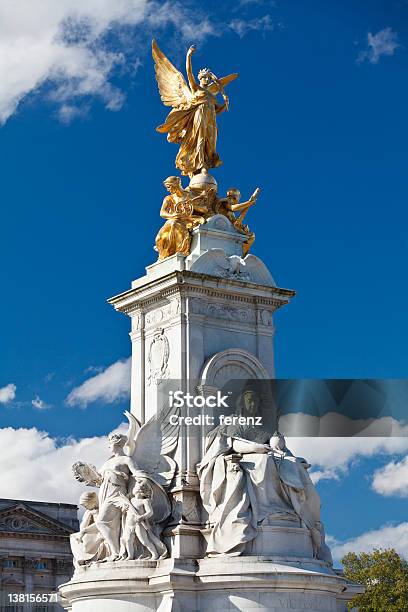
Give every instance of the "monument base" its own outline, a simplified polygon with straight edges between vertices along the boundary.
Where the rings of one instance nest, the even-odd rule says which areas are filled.
[[[347,609],[346,602],[355,594],[353,589],[342,576],[337,575],[327,563],[308,558],[259,556],[252,555],[236,557],[223,556],[201,559],[168,559],[160,561],[128,561],[96,564],[76,570],[72,580],[60,587],[63,607],[73,612],[185,612],[220,612],[225,611],[248,612],[278,612],[282,610],[320,612],[339,612]]]

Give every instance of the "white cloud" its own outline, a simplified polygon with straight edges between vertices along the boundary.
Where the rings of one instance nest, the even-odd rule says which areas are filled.
[[[85,117],[88,113],[90,108],[87,104],[80,107],[70,104],[62,104],[58,110],[57,115],[61,122],[68,124],[76,118]]]
[[[408,455],[405,458],[398,462],[391,462],[382,468],[377,470],[374,474],[372,484],[373,490],[382,495],[387,496],[393,496],[408,497]]]
[[[270,15],[248,20],[236,18],[228,24],[215,21],[205,11],[205,4],[201,9],[196,3],[183,0],[44,0],[38,2],[31,0],[3,0],[0,4],[0,125],[5,123],[16,111],[22,101],[29,95],[41,93],[56,105],[58,118],[65,123],[88,113],[93,99],[97,98],[111,111],[119,111],[125,100],[124,92],[113,81],[113,77],[124,72],[133,77],[148,52],[150,39],[169,26],[183,43],[200,42],[209,36],[221,36],[228,28],[241,37],[250,31],[265,31],[274,29]]]
[[[200,42],[210,35],[218,36],[222,33],[218,23],[214,22],[197,7],[190,9],[185,2],[168,1],[162,3],[156,2],[149,3],[152,9],[148,12],[147,19],[148,25],[155,30],[158,28],[162,28],[170,24],[179,32],[184,40],[189,42],[193,41]]]
[[[270,15],[264,15],[263,17],[246,20],[237,18],[232,20],[229,24],[229,27],[241,38],[251,31],[271,31],[274,29],[274,25],[272,19]]]
[[[105,369],[104,368],[103,366],[96,366],[90,365],[92,366],[88,366],[84,371],[85,374],[91,374],[89,373],[96,374],[101,372]]]
[[[84,408],[89,404],[98,400],[109,403],[129,397],[130,391],[131,358],[124,360],[120,360],[111,365],[101,372],[90,378],[70,392],[66,399],[67,404],[71,406],[79,405]]]
[[[34,399],[31,402],[32,406],[37,409],[40,410],[46,410],[52,407],[50,405],[45,403],[37,394]]]
[[[392,56],[397,48],[401,46],[398,42],[398,34],[388,27],[374,34],[368,32],[367,39],[367,50],[361,51],[357,59],[358,64],[366,60],[372,64],[377,64],[381,56],[385,55],[388,56]]]
[[[0,429],[1,464],[0,477],[0,497],[55,502],[77,503],[79,497],[85,486],[77,482],[72,474],[71,467],[75,461],[82,460],[100,467],[109,454],[106,437],[97,437],[66,441],[61,445],[47,434],[34,428],[28,429],[15,429],[11,427]]]
[[[11,383],[1,388],[0,389],[0,404],[6,404],[13,400],[14,400],[16,393],[17,386]]]
[[[362,552],[369,552],[376,548],[386,549],[393,548],[402,556],[408,559],[408,522],[404,522],[396,525],[384,525],[379,529],[366,532],[356,538],[343,542],[336,542],[330,545],[334,560],[339,560],[349,552],[361,553]]]
[[[201,11],[176,0],[161,2],[150,0],[44,0],[38,2],[31,0],[3,0],[0,4],[0,124],[4,123],[16,110],[21,101],[29,94],[39,90],[46,91],[47,97],[57,103],[61,119],[66,122],[85,111],[90,97],[98,97],[108,110],[117,110],[123,105],[124,95],[110,80],[117,70],[127,65],[135,67],[140,63],[139,52],[142,46],[146,54],[151,34],[171,25],[182,39],[199,41],[215,32],[215,27]],[[85,101],[85,110],[77,110],[81,101]]]
[[[297,429],[306,432],[319,432],[319,438],[314,435],[302,437],[288,437],[287,442],[289,447],[296,455],[305,457],[312,465],[311,475],[315,483],[323,479],[337,479],[346,474],[358,458],[371,457],[381,454],[386,455],[392,455],[408,452],[408,425],[402,424],[390,417],[385,417],[373,420],[352,420],[345,416],[328,413],[321,418],[301,413],[286,415],[280,419],[280,428],[283,432]],[[329,437],[326,432],[334,430],[338,432],[338,437]],[[346,438],[345,433],[349,434]]]

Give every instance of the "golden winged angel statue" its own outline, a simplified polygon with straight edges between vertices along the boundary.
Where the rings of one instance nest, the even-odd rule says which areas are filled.
[[[193,45],[188,49],[186,57],[186,69],[188,80],[188,86],[183,76],[174,66],[158,47],[157,43],[152,41],[152,53],[155,64],[155,71],[161,98],[164,105],[173,107],[163,124],[156,128],[158,132],[167,133],[167,141],[180,144],[180,148],[176,158],[176,167],[185,175],[191,177],[195,174],[220,166],[222,162],[216,150],[217,134],[217,128],[216,115],[228,109],[228,98],[224,92],[225,86],[238,77],[237,72],[219,79],[207,68],[201,69],[198,74],[198,83],[194,77],[191,58],[196,49]],[[219,93],[223,98],[223,104],[216,99]]]

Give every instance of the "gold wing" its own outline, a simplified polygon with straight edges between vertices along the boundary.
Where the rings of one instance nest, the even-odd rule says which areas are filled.
[[[221,90],[232,81],[236,79],[239,75],[238,73],[234,73],[216,80],[218,81],[216,82],[211,84],[209,88],[208,87],[209,91],[215,95],[221,91],[219,90]]]
[[[161,99],[164,105],[176,108],[188,103],[191,98],[191,93],[181,72],[177,70],[174,66],[159,48],[155,40],[152,40],[152,54],[155,65],[155,71]]]

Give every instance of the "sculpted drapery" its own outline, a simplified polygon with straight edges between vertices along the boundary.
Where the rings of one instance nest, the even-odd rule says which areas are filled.
[[[160,214],[166,221],[156,237],[156,250],[158,251],[160,260],[164,259],[176,253],[184,255],[188,255],[190,251],[191,239],[191,230],[198,225],[205,222],[205,215],[209,212],[205,203],[205,193],[195,194],[191,191],[183,188],[179,177],[171,176],[164,181],[164,185],[171,195],[166,196],[163,202]]]
[[[162,101],[165,105],[173,107],[163,124],[158,127],[157,131],[167,134],[167,141],[181,145],[176,158],[176,166],[183,174],[191,177],[196,173],[217,167],[222,163],[216,150],[217,138],[217,126],[216,115],[228,109],[228,99],[224,92],[224,87],[239,75],[234,74],[218,79],[208,68],[200,70],[197,83],[192,68],[191,57],[195,50],[194,45],[189,48],[186,59],[186,69],[188,80],[188,86],[183,76],[160,50],[157,44],[154,40],[152,46],[152,52],[155,63],[156,76]],[[217,96],[220,92],[224,99],[224,104],[218,103]]]
[[[93,465],[78,461],[72,467],[76,479],[90,486],[99,488],[98,493],[84,494],[81,498],[81,503],[86,510],[79,532],[71,536],[71,545],[76,567],[94,562],[139,558],[164,558],[168,551],[159,538],[165,520],[171,515],[171,504],[166,490],[173,478],[176,467],[174,460],[170,456],[177,444],[178,425],[169,426],[167,413],[157,414],[142,426],[132,414],[125,412],[130,424],[127,435],[113,433],[107,438],[111,454],[98,471]]]
[[[238,555],[244,551],[246,544],[254,539],[258,533],[257,528],[270,515],[277,517],[287,515],[296,515],[310,531],[315,555],[316,557],[331,562],[331,554],[324,540],[324,533],[320,518],[320,499],[307,471],[308,465],[304,459],[295,457],[286,447],[283,437],[279,437],[279,447],[274,448],[269,445],[269,439],[265,436],[265,444],[256,443],[236,437],[230,427],[226,436],[221,428],[217,428],[207,436],[206,452],[198,468],[200,480],[200,492],[203,504],[208,513],[212,528],[207,547],[207,555],[221,554]]]
[[[176,159],[175,166],[185,175],[192,176],[194,172],[203,168],[207,169],[219,167],[222,162],[216,150],[217,134],[216,114],[221,112],[225,108],[218,103],[215,96],[202,88],[192,94],[188,110],[172,110],[167,117],[165,123],[159,126],[156,130],[162,133],[168,133],[168,141],[174,143],[181,144]]]

